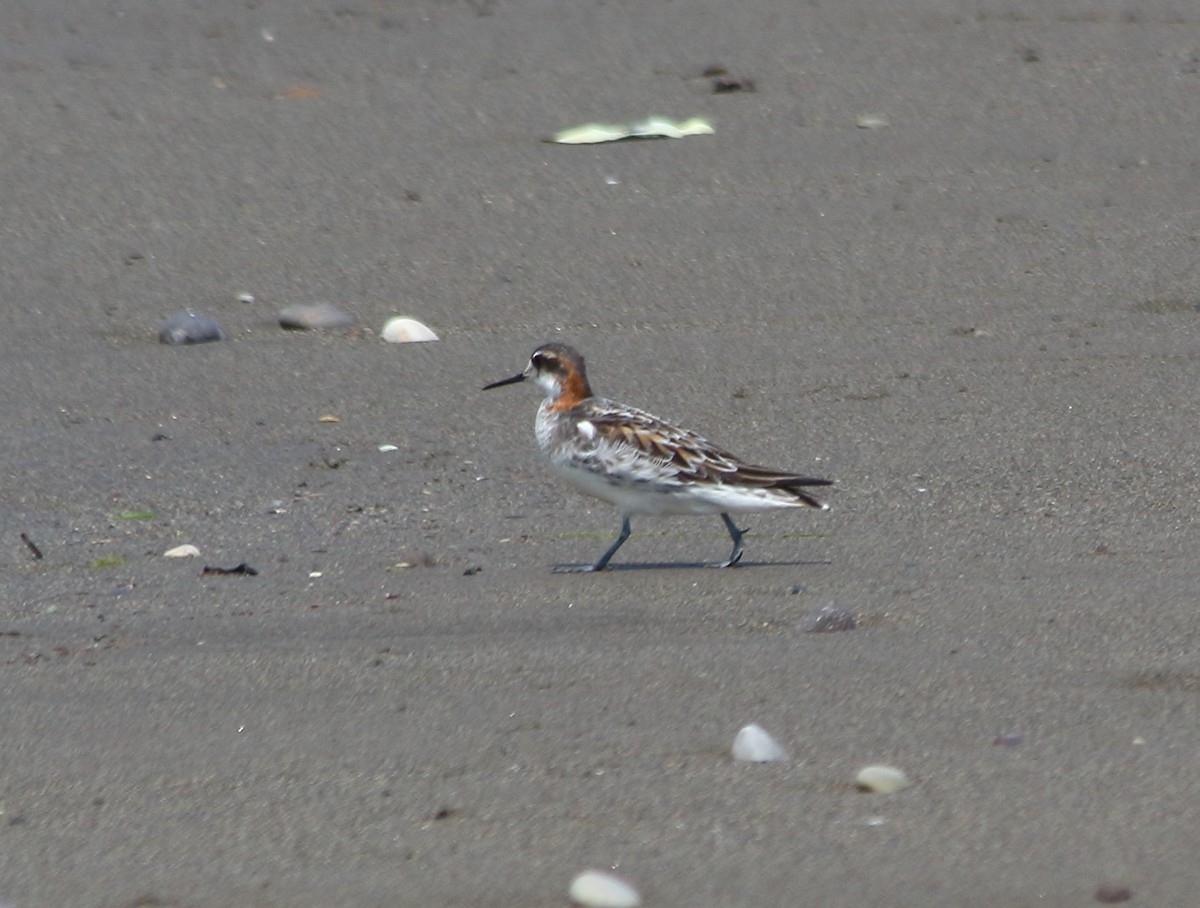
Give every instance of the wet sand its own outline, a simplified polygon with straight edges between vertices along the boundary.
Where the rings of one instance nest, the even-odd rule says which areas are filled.
[[[0,197],[4,198],[0,583],[0,905],[39,906],[558,906],[583,868],[616,868],[653,905],[1091,906],[1102,883],[1130,889],[1134,905],[1191,906],[1199,889],[1200,658],[1196,651],[1197,330],[1200,271],[1200,14],[1191,3],[793,3],[233,2],[158,6],[55,1],[0,11]],[[594,559],[619,529],[614,511],[553,483],[534,451],[532,388],[478,389],[521,368],[535,345],[554,338],[583,350],[597,391],[676,419],[751,460],[837,478],[830,511],[748,517],[746,566],[721,572],[677,565],[725,556],[728,539],[716,518],[642,519],[607,574],[554,576],[554,563]],[[539,141],[564,126],[653,115],[710,117],[714,136],[576,148]],[[364,329],[313,334],[280,331],[274,317],[286,304],[332,300]],[[188,306],[219,319],[231,339],[186,349],[157,344],[158,323]],[[792,754],[786,764],[734,766],[728,746],[747,722],[764,725]],[[917,784],[892,797],[855,792],[854,773],[875,761],[901,766]],[[442,336],[436,345],[390,346],[373,334],[394,313],[422,319]],[[801,634],[803,617],[828,602],[855,612],[855,631]],[[759,90],[715,95],[699,72],[719,63]],[[258,575],[201,576],[202,566],[245,563]],[[197,560],[160,557],[185,541],[202,549]]]

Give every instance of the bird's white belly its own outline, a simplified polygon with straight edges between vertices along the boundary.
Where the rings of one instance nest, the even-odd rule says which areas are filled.
[[[727,485],[673,481],[657,482],[651,479],[619,479],[600,471],[592,470],[574,463],[551,460],[551,464],[556,473],[580,491],[613,504],[624,515],[698,515],[755,511],[797,506],[793,502],[770,490],[749,488]]]

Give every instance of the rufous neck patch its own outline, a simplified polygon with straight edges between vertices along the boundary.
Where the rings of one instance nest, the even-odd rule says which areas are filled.
[[[573,369],[568,371],[560,378],[560,388],[559,393],[548,409],[552,411],[562,411],[572,408],[584,400],[592,396],[586,377]]]

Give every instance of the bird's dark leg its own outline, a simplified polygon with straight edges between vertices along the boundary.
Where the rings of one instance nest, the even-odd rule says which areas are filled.
[[[738,528],[734,523],[727,513],[721,513],[721,517],[728,531],[733,542],[733,548],[728,560],[714,566],[721,567],[730,567],[736,565],[740,560],[743,554],[742,539],[746,531]]]
[[[620,533],[613,543],[599,558],[594,564],[560,565],[554,568],[554,573],[594,572],[603,570],[607,565],[610,559],[629,537],[631,533],[630,518],[626,516],[623,521]]]

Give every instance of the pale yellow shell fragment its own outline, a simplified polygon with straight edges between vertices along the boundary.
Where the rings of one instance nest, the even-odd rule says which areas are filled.
[[[644,121],[632,125],[630,134],[640,137],[659,137],[676,138],[694,135],[713,134],[714,130],[707,120],[697,117],[677,123],[662,117],[652,117]]]
[[[676,138],[688,136],[713,134],[714,129],[706,119],[699,117],[677,122],[666,118],[656,116],[628,125],[591,123],[561,131],[554,136],[552,141],[563,144],[588,144],[615,141],[627,138]]]
[[[897,768],[885,765],[872,765],[864,768],[859,772],[856,778],[856,783],[859,788],[872,792],[890,794],[898,792],[908,787],[912,784],[904,772]]]
[[[630,133],[628,127],[617,125],[594,123],[589,123],[580,126],[566,129],[555,134],[552,141],[562,144],[588,144],[612,141],[626,138]]]

